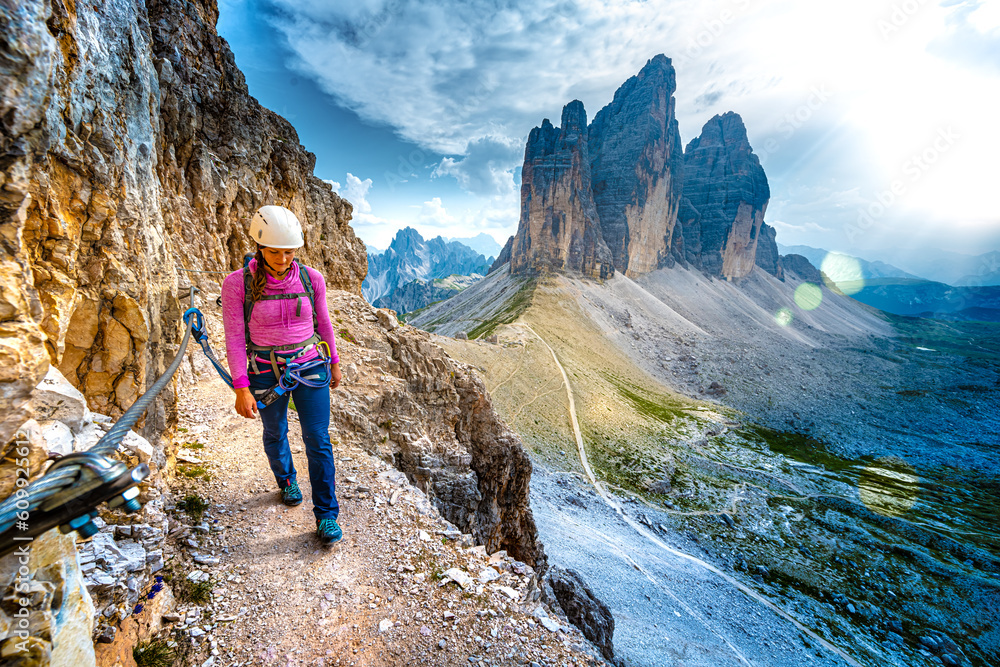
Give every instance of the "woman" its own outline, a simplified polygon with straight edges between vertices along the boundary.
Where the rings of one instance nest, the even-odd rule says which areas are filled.
[[[288,361],[305,362],[322,356],[321,342],[329,347],[331,365],[321,364],[304,375],[318,388],[300,383],[291,393],[302,429],[319,540],[328,545],[340,540],[343,534],[337,522],[339,508],[335,491],[335,466],[329,433],[330,407],[329,386],[339,387],[341,376],[333,329],[327,309],[325,280],[320,272],[294,261],[295,252],[304,242],[301,226],[293,212],[280,206],[264,206],[253,216],[249,235],[257,244],[257,252],[246,268],[229,274],[223,282],[222,301],[227,357],[236,395],[235,408],[240,415],[251,419],[258,411],[257,400],[276,384]],[[293,507],[303,501],[287,439],[287,411],[290,393],[286,393],[259,411],[263,427],[263,444],[284,503]]]

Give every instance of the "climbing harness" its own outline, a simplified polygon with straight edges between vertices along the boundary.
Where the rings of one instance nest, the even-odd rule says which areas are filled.
[[[178,351],[167,370],[121,417],[91,449],[61,457],[40,478],[21,488],[0,503],[0,557],[23,548],[37,536],[56,526],[65,534],[75,530],[84,538],[99,531],[93,521],[97,516],[96,508],[105,501],[110,508],[120,507],[130,514],[141,509],[137,485],[151,474],[145,462],[131,469],[124,463],[111,457],[127,434],[171,379],[180,365],[192,332],[191,318],[185,320],[188,325]],[[193,308],[196,287],[190,287],[190,302]]]

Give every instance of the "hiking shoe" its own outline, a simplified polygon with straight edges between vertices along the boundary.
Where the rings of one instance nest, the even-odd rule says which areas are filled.
[[[342,531],[335,519],[323,519],[317,521],[317,536],[323,543],[328,545],[333,544],[341,540],[342,536]]]
[[[295,479],[288,479],[284,487],[281,488],[281,492],[282,502],[289,506],[295,506],[301,504],[303,500],[303,496],[299,487]]]

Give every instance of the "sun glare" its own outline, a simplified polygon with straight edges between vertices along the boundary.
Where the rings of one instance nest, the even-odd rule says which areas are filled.
[[[798,286],[794,293],[794,300],[799,308],[806,311],[810,311],[818,308],[822,301],[822,292],[820,287],[815,284],[806,282]]]
[[[864,276],[859,262],[856,258],[838,253],[828,253],[821,263],[821,270],[825,284],[831,289],[836,289],[845,294],[850,295],[858,292],[865,287]]]

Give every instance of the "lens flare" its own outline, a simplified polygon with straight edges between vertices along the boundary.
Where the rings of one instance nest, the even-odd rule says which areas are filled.
[[[858,481],[860,500],[872,511],[887,516],[903,517],[917,501],[920,480],[914,468],[898,457],[883,457],[866,466],[861,472]]]
[[[783,327],[787,326],[793,321],[793,314],[790,308],[780,308],[775,315],[775,319],[776,323]]]
[[[855,294],[865,287],[865,282],[861,266],[856,258],[838,253],[828,253],[821,263],[821,270],[823,274],[824,281],[828,288],[837,290],[847,295]]]
[[[816,309],[820,304],[822,300],[822,293],[821,288],[817,285],[812,283],[804,282],[797,287],[794,293],[794,299],[797,306],[803,310],[810,311]]]

